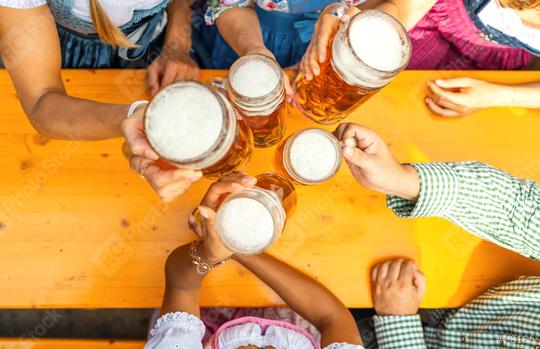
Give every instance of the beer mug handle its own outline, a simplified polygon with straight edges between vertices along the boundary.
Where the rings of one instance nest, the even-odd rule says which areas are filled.
[[[211,79],[211,85],[214,89],[226,94],[227,89],[226,86],[226,78],[225,78],[216,77]]]

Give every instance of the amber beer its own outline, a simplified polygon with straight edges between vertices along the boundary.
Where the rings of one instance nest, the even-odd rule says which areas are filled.
[[[214,78],[214,84],[221,86],[225,89],[231,102],[253,131],[255,147],[269,147],[279,142],[282,138],[285,130],[286,122],[285,84],[281,69],[275,60],[261,55],[246,55],[237,60],[231,67],[227,79],[223,81]]]
[[[296,195],[293,184],[284,177],[274,173],[265,173],[256,177],[258,181],[255,187],[247,188],[226,198],[218,209],[216,217],[216,229],[219,237],[223,244],[236,253],[243,255],[251,255],[260,253],[271,246],[282,234],[287,218],[291,215],[296,203]]]
[[[349,115],[353,110],[366,101],[394,78],[409,62],[412,50],[410,40],[405,29],[395,18],[385,13],[375,10],[366,10],[356,15],[347,23],[340,28],[330,43],[330,56],[326,63],[322,64],[320,74],[309,81],[304,78],[303,74],[299,73],[295,80],[294,86],[296,98],[294,103],[302,113],[316,122],[323,124],[331,124],[339,122]]]
[[[169,85],[160,91],[151,101],[146,109],[144,121],[144,129],[148,142],[161,158],[160,160],[176,167],[202,170],[203,174],[210,178],[216,178],[241,168],[247,163],[251,155],[253,146],[253,136],[245,121],[238,117],[234,108],[219,92],[197,82],[185,81]]]
[[[323,183],[336,175],[342,163],[341,144],[332,134],[322,129],[316,128],[307,128],[298,131],[291,135],[287,139],[278,149],[276,156],[277,167],[296,183],[307,185],[313,185]]]

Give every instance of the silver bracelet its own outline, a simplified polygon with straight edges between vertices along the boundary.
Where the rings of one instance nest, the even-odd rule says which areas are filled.
[[[149,103],[149,101],[145,100],[140,100],[136,101],[131,104],[129,109],[127,113],[127,118],[129,118],[134,114],[136,110],[139,106],[144,105]]]
[[[231,258],[227,258],[218,262],[214,264],[205,263],[200,256],[198,249],[203,240],[194,240],[191,245],[190,250],[190,255],[192,258],[192,263],[196,266],[196,270],[199,275],[205,275],[210,271],[220,266]]]

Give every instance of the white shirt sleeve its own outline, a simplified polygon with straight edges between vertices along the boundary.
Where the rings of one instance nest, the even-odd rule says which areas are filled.
[[[364,347],[360,345],[357,345],[345,343],[333,343],[323,349],[364,349]]]
[[[48,2],[45,0],[0,0],[0,7],[5,7],[21,9],[33,8],[41,6],[46,4]]]
[[[173,313],[167,313],[159,318],[150,333],[151,337],[143,349],[169,349],[173,348],[192,349],[203,349],[202,340],[206,330],[204,323],[200,319],[193,315],[183,312],[177,312]]]

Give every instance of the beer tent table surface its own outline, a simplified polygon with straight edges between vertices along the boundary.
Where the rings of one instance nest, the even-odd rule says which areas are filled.
[[[121,139],[96,142],[49,141],[37,135],[23,113],[6,71],[0,71],[1,130],[0,141],[0,307],[85,307],[89,308],[158,307],[162,299],[164,278],[162,265],[170,251],[194,238],[187,228],[187,214],[195,208],[209,184],[207,180],[200,181],[183,196],[170,205],[163,204],[147,183],[131,171],[121,152]],[[540,264],[472,236],[442,219],[399,220],[386,208],[384,195],[364,189],[355,183],[344,165],[335,179],[319,186],[297,186],[298,206],[283,235],[269,252],[318,279],[350,307],[370,307],[369,270],[377,262],[397,256],[414,258],[427,277],[428,290],[423,307],[447,307],[460,306],[490,287],[523,275],[540,275]],[[540,180],[540,112],[518,108],[490,109],[465,118],[445,119],[432,115],[423,104],[426,81],[430,79],[469,76],[510,83],[540,80],[540,72],[418,72],[408,71],[358,109],[347,121],[362,123],[376,130],[387,142],[401,162],[479,160],[505,169],[519,176]],[[243,268],[232,262],[207,276],[202,289],[202,306],[262,306],[283,304],[276,295]],[[145,71],[107,71],[65,70],[63,75],[67,89],[73,96],[107,102],[125,103],[145,97]],[[275,148],[256,150],[246,172],[254,175],[273,169],[272,160]],[[287,133],[315,125],[290,108]],[[202,71],[202,81],[225,75],[225,71]]]

